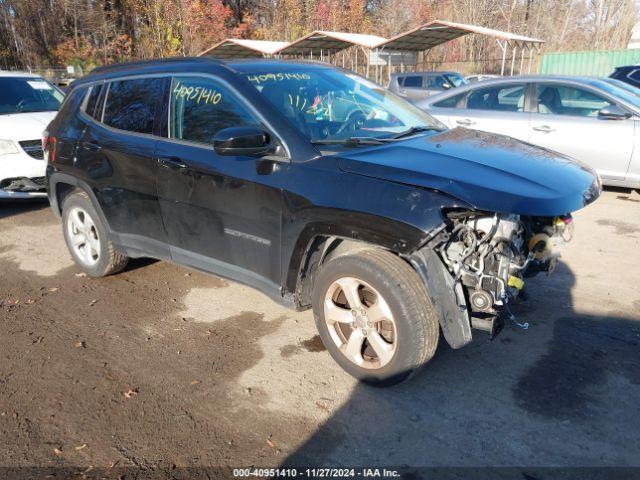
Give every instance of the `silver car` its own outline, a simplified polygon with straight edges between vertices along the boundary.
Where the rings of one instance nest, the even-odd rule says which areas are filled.
[[[640,96],[609,81],[602,79],[579,77],[538,76],[523,76],[488,80],[460,87],[454,90],[430,97],[416,104],[450,127],[462,127],[507,135],[530,143],[548,148],[584,162],[596,169],[605,185],[640,188]]]
[[[413,102],[426,98],[432,95],[440,93],[467,83],[467,82],[458,72],[405,72],[403,73],[395,73],[391,75],[390,81],[388,86],[389,90]]]

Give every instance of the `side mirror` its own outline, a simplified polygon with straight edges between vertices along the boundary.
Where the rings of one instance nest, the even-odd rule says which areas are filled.
[[[274,153],[275,147],[271,145],[270,136],[267,132],[257,127],[233,127],[220,130],[214,137],[213,144],[215,152],[220,155],[231,156],[249,156],[260,157]]]
[[[624,110],[620,107],[616,105],[611,105],[602,109],[598,112],[598,116],[600,119],[617,120],[621,120],[629,118],[633,115],[630,113]]]
[[[451,85],[447,83],[444,83],[442,86],[444,90],[447,90],[451,88]]]

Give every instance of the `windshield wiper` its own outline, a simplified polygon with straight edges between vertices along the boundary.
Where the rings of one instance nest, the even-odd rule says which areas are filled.
[[[389,137],[351,137],[344,139],[324,139],[314,140],[310,143],[320,145],[342,145],[349,146],[372,145],[379,145],[397,140],[417,133],[431,131],[443,131],[446,129],[436,126],[415,126],[405,131]]]
[[[417,133],[431,131],[435,131],[440,132],[446,130],[442,128],[435,126],[414,126],[403,132],[397,134],[387,138],[394,139],[398,139],[406,137]]]
[[[385,143],[383,139],[379,139],[372,137],[350,137],[345,139],[326,139],[314,140],[310,143],[320,145],[343,145],[347,146],[370,145],[380,145]]]

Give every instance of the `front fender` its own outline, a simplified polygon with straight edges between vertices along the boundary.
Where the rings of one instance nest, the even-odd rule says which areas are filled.
[[[436,253],[431,247],[427,246],[413,253],[409,258],[412,264],[425,283],[432,303],[438,313],[443,334],[448,344],[455,349],[461,348],[472,341],[471,324],[461,283],[456,283]]]

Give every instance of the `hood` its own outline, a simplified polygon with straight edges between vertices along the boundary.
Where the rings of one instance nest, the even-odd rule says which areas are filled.
[[[0,115],[0,139],[9,139],[18,141],[27,140],[38,140],[42,138],[42,133],[58,112],[53,111],[51,112],[34,112],[26,113],[6,114]]]
[[[448,194],[481,210],[536,216],[553,216],[565,214],[579,209],[596,199],[601,192],[601,183],[597,174],[589,167],[558,153],[504,136],[459,128],[431,135],[422,136],[365,149],[358,149],[341,155],[339,163],[342,170],[356,174],[434,189]]]

